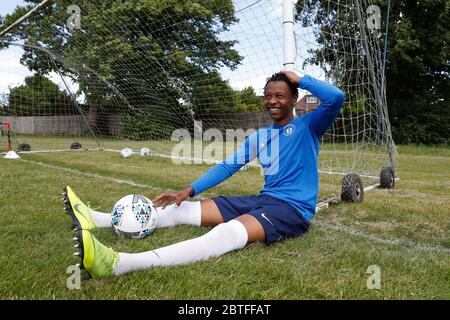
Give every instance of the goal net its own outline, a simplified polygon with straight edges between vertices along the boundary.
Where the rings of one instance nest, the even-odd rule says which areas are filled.
[[[285,68],[282,0],[192,0],[186,1],[164,0],[49,0],[26,19],[3,34],[0,39],[0,54],[20,63],[25,68],[16,71],[12,82],[3,88],[0,121],[11,121],[15,144],[28,143],[32,150],[67,150],[73,141],[79,141],[82,148],[112,150],[150,148],[154,155],[200,159],[200,163],[222,160],[248,134],[271,123],[260,100],[267,77]],[[395,148],[391,135],[384,90],[382,43],[382,32],[377,11],[370,1],[299,1],[294,2],[294,71],[328,81],[340,87],[346,94],[345,106],[336,121],[323,137],[319,162],[320,171],[337,176],[336,180],[321,179],[325,190],[334,191],[345,173],[354,172],[368,179],[376,179],[382,167],[388,165],[395,166]],[[307,92],[301,92],[296,109],[297,116],[313,111],[320,101]],[[27,6],[0,20],[3,30],[42,1],[26,0]],[[174,152],[182,139],[202,142],[187,155]],[[221,134],[221,148],[209,148],[211,141],[217,142]]]

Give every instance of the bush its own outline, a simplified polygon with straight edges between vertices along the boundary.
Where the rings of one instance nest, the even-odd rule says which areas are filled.
[[[122,120],[123,125],[122,130],[122,135],[128,139],[133,140],[143,140],[151,138],[154,139],[170,139],[172,133],[177,127],[176,123],[172,123],[166,119],[162,119],[160,116],[152,114],[148,114],[144,115],[125,115]]]
[[[397,144],[408,144],[412,143],[429,145],[450,144],[450,128],[448,123],[439,120],[436,115],[425,115],[421,120],[424,122],[419,122],[417,118],[411,115],[408,115],[402,119],[392,128],[392,132],[394,140]]]

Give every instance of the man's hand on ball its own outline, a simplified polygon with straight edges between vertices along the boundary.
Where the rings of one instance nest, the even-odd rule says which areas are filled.
[[[194,191],[194,189],[190,186],[180,191],[174,192],[166,192],[162,194],[155,198],[154,202],[156,207],[163,207],[163,209],[168,205],[173,202],[175,202],[177,207],[178,206],[180,205],[182,201],[186,200]]]

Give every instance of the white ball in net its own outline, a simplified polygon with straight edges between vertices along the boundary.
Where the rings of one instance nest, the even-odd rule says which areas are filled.
[[[144,149],[143,147],[140,151],[140,155],[144,157],[152,155],[151,154],[151,152],[149,148],[144,147]]]
[[[123,158],[131,158],[133,154],[133,151],[129,148],[126,148],[122,149],[120,153]]]

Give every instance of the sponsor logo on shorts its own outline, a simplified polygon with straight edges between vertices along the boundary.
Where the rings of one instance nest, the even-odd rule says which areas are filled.
[[[261,216],[265,219],[272,225],[273,225],[273,224],[269,218],[267,217],[266,217],[265,213],[262,213]]]

